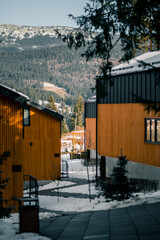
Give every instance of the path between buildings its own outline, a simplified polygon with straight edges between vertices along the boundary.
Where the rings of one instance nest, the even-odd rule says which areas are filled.
[[[84,212],[71,212],[73,213],[56,212],[61,214],[59,216],[52,218],[44,219],[40,220],[40,234],[54,240],[120,240],[160,240],[160,202],[156,203],[150,204],[145,204],[134,206],[122,208],[113,209],[109,210]],[[61,196],[66,197],[72,196],[80,198],[89,197],[85,194],[76,193],[78,194],[62,192],[64,191],[61,188]],[[72,178],[68,179],[78,186],[79,185],[87,184],[87,180],[81,179]],[[52,189],[39,191],[39,193],[43,195],[53,195],[57,194]],[[40,209],[40,211],[47,211],[44,209]],[[96,197],[93,194],[92,198]]]
[[[155,203],[153,204],[145,204],[131,207],[115,209],[103,211],[84,212],[65,215],[58,217],[47,219],[40,220],[40,234],[41,234],[55,240],[85,240],[89,239],[106,240],[160,240],[160,203]]]

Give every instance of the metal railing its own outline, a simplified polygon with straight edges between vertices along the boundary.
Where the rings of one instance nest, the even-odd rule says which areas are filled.
[[[38,197],[38,183],[36,178],[30,175],[24,175],[24,183],[23,187],[24,193],[24,198],[33,198],[37,199]]]
[[[62,160],[61,163],[61,176],[64,177],[69,177],[68,166],[68,162],[66,160]]]

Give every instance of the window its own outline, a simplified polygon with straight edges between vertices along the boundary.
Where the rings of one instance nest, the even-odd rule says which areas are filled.
[[[155,140],[155,119],[151,119],[151,142],[155,142],[156,138]]]
[[[24,108],[23,111],[23,122],[24,126],[30,126],[30,109],[28,108]]]
[[[150,124],[150,120],[146,120],[146,141],[150,141],[150,127],[151,129]]]
[[[157,141],[160,142],[160,120],[157,120],[156,128],[157,136]]]
[[[145,119],[145,142],[156,143],[160,143],[160,119]]]

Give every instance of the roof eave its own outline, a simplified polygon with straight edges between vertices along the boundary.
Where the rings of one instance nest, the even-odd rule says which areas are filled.
[[[29,101],[28,100],[27,105],[29,105],[37,109],[53,116],[59,119],[61,120],[59,121],[62,121],[64,117],[60,114],[48,108],[42,106],[34,102]]]
[[[12,99],[17,102],[21,104],[19,105],[24,105],[28,100],[29,102],[29,97],[23,94],[22,94],[19,92],[15,90],[1,84],[0,85],[0,94],[1,94]]]

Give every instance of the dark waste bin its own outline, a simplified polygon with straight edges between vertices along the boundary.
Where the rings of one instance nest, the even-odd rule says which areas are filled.
[[[38,186],[37,179],[34,177],[29,175],[25,175],[24,178],[24,197],[20,199],[19,200],[19,229],[20,233],[25,232],[30,232],[39,233],[39,209],[38,190]]]
[[[39,206],[37,204],[31,205],[37,201],[37,199],[27,199],[23,198],[25,199],[19,199],[19,229],[20,233],[25,232],[30,232],[39,233]],[[29,205],[25,205],[26,203],[28,204],[29,202]]]

